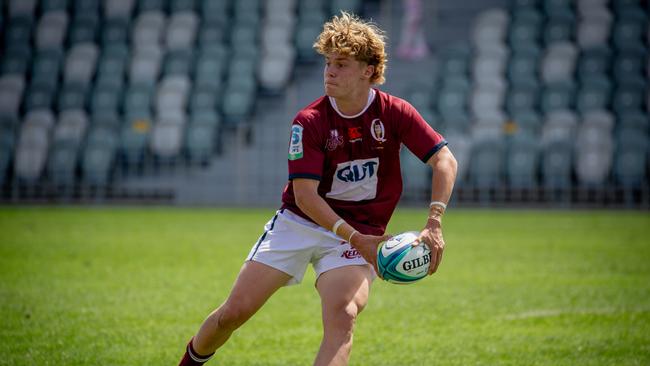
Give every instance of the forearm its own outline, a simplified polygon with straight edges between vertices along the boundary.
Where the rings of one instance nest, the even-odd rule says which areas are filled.
[[[457,162],[449,150],[446,148],[439,152],[440,156],[437,156],[430,161],[429,164],[432,168],[431,199],[432,205],[430,208],[430,216],[435,215],[441,216],[449,201],[452,194],[457,171]]]
[[[442,202],[446,204],[448,203],[452,193],[456,175],[456,166],[448,162],[439,162],[433,169],[432,178],[431,197],[431,201]]]
[[[334,226],[341,218],[338,214],[336,214],[323,198],[315,192],[308,192],[295,201],[301,211],[311,218],[315,223],[328,230],[333,230]],[[348,241],[350,237],[355,230],[350,224],[342,223],[336,229],[335,234]]]

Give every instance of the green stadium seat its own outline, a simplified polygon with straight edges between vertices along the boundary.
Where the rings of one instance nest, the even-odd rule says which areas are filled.
[[[68,30],[67,41],[70,46],[78,43],[94,43],[96,42],[99,19],[97,15],[91,15],[81,14],[74,18]]]
[[[149,11],[166,11],[168,8],[168,0],[138,0],[136,9],[137,13],[141,13]]]
[[[506,109],[510,115],[515,115],[523,111],[533,111],[537,109],[539,102],[539,94],[536,89],[528,87],[515,87],[508,91],[506,98]]]
[[[49,49],[47,50],[40,50],[35,54],[31,72],[31,77],[32,83],[47,84],[50,88],[55,89],[58,87],[59,75],[62,68],[63,58],[63,52],[59,49]]]
[[[195,86],[202,89],[210,89],[216,92],[222,88],[223,82],[223,77],[225,66],[225,62],[215,59],[210,59],[202,58],[197,61],[195,76]]]
[[[124,98],[122,103],[125,115],[143,115],[148,116],[151,112],[153,103],[154,89],[152,86],[145,84],[130,84],[124,94]]]
[[[617,127],[620,129],[630,129],[638,131],[638,133],[642,135],[646,135],[650,130],[650,120],[647,114],[640,111],[624,113],[618,117]]]
[[[223,44],[227,38],[226,37],[228,34],[226,28],[219,24],[204,24],[199,28],[198,35],[198,44],[199,48],[214,44]]]
[[[362,0],[334,0],[330,2],[330,14],[332,15],[339,14],[341,10],[344,10],[355,14],[359,14],[361,10],[362,4]]]
[[[609,103],[611,96],[611,82],[605,77],[602,78],[594,77],[583,83],[583,84],[578,92],[576,99],[576,109],[582,114],[586,113],[592,110],[604,110],[609,109]]]
[[[233,2],[233,12],[236,19],[259,18],[261,1],[259,0],[239,0]]]
[[[575,97],[575,84],[571,81],[566,81],[564,82],[555,82],[551,84],[547,84],[543,91],[541,96],[540,107],[544,113],[548,113],[557,110],[573,109]]]
[[[10,18],[9,20],[4,33],[5,47],[7,49],[22,45],[29,45],[32,37],[32,29],[34,25],[31,18],[24,16]]]
[[[418,192],[424,196],[430,187],[431,175],[431,171],[428,166],[424,164],[414,155],[407,149],[402,149],[400,152],[400,164],[403,174],[403,183],[404,191],[413,192]]]
[[[120,109],[120,101],[122,98],[120,89],[115,88],[105,85],[97,85],[94,89],[90,98],[90,109],[93,114],[106,114],[113,115],[118,113]]]
[[[534,188],[537,184],[538,179],[537,177],[539,165],[539,149],[536,136],[529,132],[521,131],[511,137],[508,146],[506,162],[506,174],[508,183],[511,188],[526,189]]]
[[[612,108],[617,115],[623,115],[627,113],[633,113],[642,112],[644,109],[644,89],[642,88],[626,86],[623,85],[615,89],[612,100]]]
[[[194,0],[168,0],[169,2],[169,9],[171,13],[186,11],[194,11],[196,8],[196,1]]]
[[[105,124],[99,124],[93,120],[93,122],[86,138],[86,146],[102,146],[110,148],[116,148],[119,144],[119,137],[117,129],[113,126]]]
[[[40,10],[44,13],[54,11],[67,11],[69,5],[68,0],[41,0],[40,3]]]
[[[647,133],[640,133],[636,128],[621,128],[617,135],[617,151],[614,160],[613,174],[616,180],[619,184],[626,188],[639,188],[648,183],[645,175],[647,160],[647,152],[650,145]]]
[[[150,116],[138,116],[134,115],[133,117],[127,117],[127,121],[122,128],[120,132],[120,148],[119,146],[120,155],[127,168],[137,168],[143,163],[150,140],[152,128],[152,121]]]
[[[438,93],[437,110],[442,119],[446,120],[453,116],[467,115],[467,107],[468,91],[461,87],[445,87]]]
[[[516,82],[523,79],[527,79],[538,80],[538,60],[537,58],[521,55],[514,55],[510,60],[508,65],[507,72],[507,76],[511,82]]]
[[[185,136],[185,152],[191,165],[206,165],[209,161],[215,149],[216,131],[216,126],[211,124],[191,123],[188,127]]]
[[[196,87],[193,91],[190,98],[189,108],[191,112],[202,110],[216,110],[217,106],[220,105],[220,97],[218,91],[211,88],[202,88]]]
[[[571,21],[558,20],[554,20],[547,23],[544,29],[543,37],[545,45],[549,45],[555,42],[572,41],[574,34],[574,25]]]
[[[299,19],[298,25],[296,27],[295,34],[296,32],[295,45],[298,59],[307,62],[312,62],[318,59],[319,56],[313,51],[312,45],[322,30],[322,23],[310,22],[304,21],[303,19]]]
[[[118,44],[119,45],[124,45],[128,44],[129,34],[129,22],[128,18],[107,18],[101,28],[102,32],[101,37],[102,44],[104,47],[106,46]]]
[[[531,109],[529,110],[522,109],[515,112],[510,115],[510,119],[513,124],[517,127],[517,131],[522,131],[531,134],[536,134],[540,131],[542,124],[542,120],[540,115],[536,111]]]
[[[542,182],[545,187],[553,189],[566,189],[571,187],[572,183],[572,175],[573,169],[572,164],[573,158],[571,146],[564,144],[552,144],[544,148],[542,155]]]
[[[522,7],[513,9],[511,16],[511,22],[514,24],[528,24],[537,28],[541,28],[544,23],[544,17],[542,13],[539,9],[532,7]]]
[[[245,119],[248,118],[253,109],[255,101],[255,91],[249,88],[236,88],[227,88],[224,94],[222,102],[222,109],[224,117],[224,123],[231,126],[236,124]]]
[[[15,45],[4,50],[2,61],[2,65],[1,74],[19,74],[24,75],[28,72],[28,67],[31,63],[32,52],[31,47],[24,45]]]
[[[472,150],[472,156],[470,160],[470,180],[473,185],[481,190],[491,189],[499,187],[503,183],[505,175],[505,154],[503,141],[487,139],[482,141],[474,143]]]
[[[124,82],[124,76],[126,72],[127,62],[129,55],[128,49],[125,45],[117,44],[116,45],[106,46],[102,51],[97,64],[96,77],[96,85],[106,85],[115,88],[121,88]]]
[[[587,80],[595,74],[605,74],[609,72],[612,58],[612,51],[606,47],[594,47],[582,51],[581,55],[580,55],[577,67],[577,72],[580,80]]]
[[[51,109],[53,105],[53,101],[56,91],[52,85],[38,82],[29,85],[25,93],[23,101],[23,106],[26,111],[41,109]]]
[[[64,143],[54,143],[48,154],[48,159],[46,165],[46,173],[50,182],[60,187],[71,187],[75,184],[75,179],[78,155],[78,150],[77,146]]]
[[[71,109],[81,109],[85,108],[86,104],[86,98],[87,88],[85,85],[78,83],[68,83],[63,86],[58,96],[58,102],[57,106],[59,111]]]
[[[230,1],[199,0],[200,4],[199,6],[202,17],[202,22],[207,25],[219,25],[226,29],[230,20]]]
[[[509,1],[508,1],[511,11],[516,11],[517,9],[528,8],[532,8],[536,9],[540,7],[541,0],[511,0]]]
[[[614,79],[619,83],[626,83],[644,78],[645,70],[645,63],[647,59],[645,53],[623,52],[617,55],[614,61],[613,70]]]
[[[193,74],[193,67],[194,59],[192,51],[188,49],[181,50],[171,50],[165,55],[165,59],[163,67],[163,75],[183,75],[188,76]]]
[[[89,145],[85,149],[81,158],[81,166],[82,182],[86,185],[97,187],[106,187],[110,181],[116,154],[115,148],[104,145]]]
[[[99,11],[100,0],[91,0],[75,1],[71,1],[73,12],[76,16],[83,14],[86,15],[98,15]]]
[[[93,127],[97,127],[108,130],[117,131],[122,124],[122,120],[119,114],[109,113],[92,114],[90,118],[91,124]]]

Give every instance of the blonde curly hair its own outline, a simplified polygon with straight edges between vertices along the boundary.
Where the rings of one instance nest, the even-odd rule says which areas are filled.
[[[371,84],[383,84],[385,80],[384,74],[387,61],[387,55],[385,51],[385,39],[384,32],[377,27],[374,23],[364,21],[355,15],[342,11],[340,16],[335,16],[328,22],[324,24],[323,30],[312,47],[320,54],[325,55],[331,53],[337,53],[343,56],[351,56],[358,61],[374,66],[374,72],[370,79]]]

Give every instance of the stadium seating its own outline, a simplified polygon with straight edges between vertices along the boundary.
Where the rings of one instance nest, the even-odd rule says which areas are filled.
[[[207,164],[219,147],[219,135],[225,126],[234,126],[251,116],[259,86],[263,91],[280,94],[290,80],[296,56],[293,32],[299,13],[293,0],[272,1],[144,0],[79,1],[57,0],[10,0],[0,15],[2,32],[0,72],[0,120],[2,124],[0,175],[3,184],[9,182],[53,183],[70,186],[76,183],[106,186],[117,168],[138,172],[145,165],[162,161],[175,164]],[[341,1],[336,6],[359,7],[360,1]],[[312,1],[314,8],[320,6],[325,17],[326,2]],[[50,123],[33,116],[50,114]]]
[[[252,118],[259,95],[280,95],[292,79],[296,63],[311,63],[318,58],[311,47],[326,18],[340,10],[362,11],[362,0],[276,0],[272,1],[250,0],[5,0],[0,21],[0,186],[48,183],[64,186],[95,185],[106,187],[118,173],[135,174],[157,165],[206,165],[221,148],[222,131],[244,125]],[[578,187],[618,187],[628,190],[648,189],[650,157],[649,87],[650,65],[648,53],[650,35],[647,8],[640,1],[576,0],[511,0],[507,7],[487,9],[476,17],[467,42],[456,42],[438,51],[435,78],[424,78],[403,93],[429,123],[446,136],[459,161],[459,185],[472,188],[567,189]],[[427,174],[420,174],[410,183],[427,190]],[[405,161],[404,167],[416,166],[415,162]]]
[[[432,84],[421,88],[422,92],[409,89],[406,94],[410,97],[425,93],[433,97],[429,105],[419,102],[418,108],[427,111],[428,106],[441,122],[435,127],[450,137],[452,151],[459,150],[459,185],[483,189],[506,187],[518,189],[546,189],[567,192],[573,187],[584,188],[625,187],[633,189],[648,189],[649,106],[648,79],[650,72],[648,58],[648,16],[637,1],[619,2],[579,0],[575,3],[561,0],[512,0],[508,8],[493,8],[482,12],[475,18],[469,47],[461,44],[449,46],[438,53],[438,79]],[[426,92],[432,86],[436,93]]]

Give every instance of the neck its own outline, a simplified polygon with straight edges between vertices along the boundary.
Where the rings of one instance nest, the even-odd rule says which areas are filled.
[[[335,97],[336,104],[339,111],[345,115],[353,116],[361,112],[366,106],[370,92],[370,88],[364,88],[359,91],[348,96],[339,98]]]

